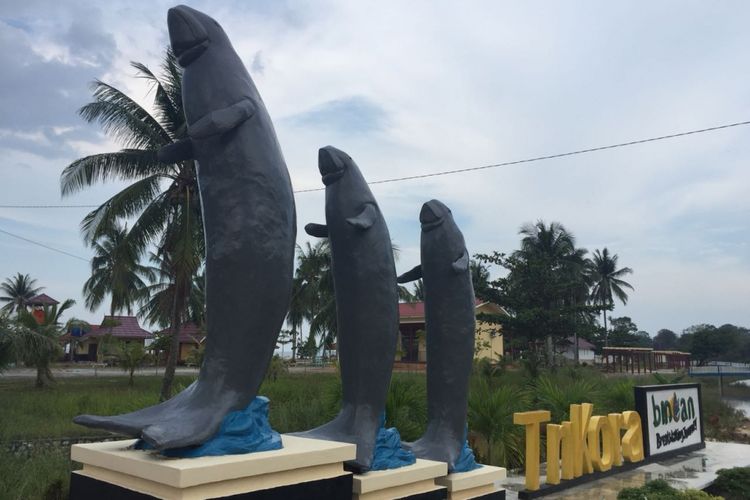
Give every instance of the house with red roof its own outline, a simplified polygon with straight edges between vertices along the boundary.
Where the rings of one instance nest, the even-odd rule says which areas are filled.
[[[206,337],[205,328],[192,322],[188,322],[180,326],[179,335],[179,350],[178,363],[186,363],[192,351],[198,349],[205,343]],[[157,335],[171,335],[172,327],[157,332]]]
[[[153,334],[140,326],[138,320],[135,316],[114,316],[106,315],[100,325],[92,325],[88,328],[72,331],[62,338],[75,343],[74,360],[79,361],[97,361],[97,355],[100,345],[108,338],[128,343],[137,342],[145,346],[147,340],[153,339]]]
[[[399,303],[399,332],[396,359],[396,363],[417,364],[423,364],[427,363],[426,348],[428,340],[428,331],[425,324],[425,313],[424,302],[411,302],[407,303]],[[504,351],[503,336],[499,326],[477,320],[475,352],[475,359],[486,358],[498,362]],[[500,306],[489,302],[477,300],[475,310],[477,316],[481,314],[504,315],[508,313]]]

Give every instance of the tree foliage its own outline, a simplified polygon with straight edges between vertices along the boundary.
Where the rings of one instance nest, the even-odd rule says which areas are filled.
[[[21,274],[20,272],[11,278],[7,278],[0,286],[0,290],[3,294],[0,298],[0,302],[6,302],[1,311],[8,313],[13,313],[25,308],[27,301],[40,293],[43,288],[36,285],[36,279],[32,279],[28,274]]]
[[[487,299],[503,307],[510,315],[482,315],[481,320],[499,324],[515,346],[533,351],[543,351],[547,363],[551,362],[552,347],[577,331],[589,338],[595,329],[595,314],[600,310],[597,306],[588,304],[588,294],[590,286],[590,263],[586,257],[586,249],[576,248],[574,236],[560,223],[553,222],[548,225],[539,220],[536,224],[526,224],[520,229],[521,248],[509,255],[497,252],[475,256],[482,265],[496,265],[507,271],[505,276],[488,282],[481,294]],[[539,349],[545,343],[546,349]]]
[[[198,188],[196,163],[192,160],[169,164],[159,162],[156,155],[159,149],[186,137],[187,129],[182,104],[182,74],[173,53],[168,50],[159,76],[141,63],[131,63],[138,76],[151,84],[154,97],[152,114],[120,90],[98,79],[92,86],[93,100],[78,111],[86,121],[99,123],[103,130],[124,147],[119,152],[94,154],[76,160],[65,168],[61,175],[61,192],[65,197],[98,183],[116,180],[129,182],[127,186],[84,217],[81,227],[85,242],[93,242],[110,233],[122,221],[135,220],[123,240],[127,247],[140,256],[152,245],[157,246],[157,255],[164,257],[165,271],[171,278],[173,289],[171,304],[160,303],[172,325],[172,340],[160,399],[170,398],[178,352],[180,323],[185,314],[192,281],[204,259],[202,215]]]

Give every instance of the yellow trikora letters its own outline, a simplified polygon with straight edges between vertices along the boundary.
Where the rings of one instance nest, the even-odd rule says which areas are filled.
[[[633,463],[644,459],[643,439],[640,415],[634,411],[626,411],[622,413],[612,413],[606,416],[592,416],[594,405],[587,403],[570,405],[570,421],[546,425],[547,449],[547,484],[556,485],[562,480],[571,479],[597,471],[608,471],[614,466],[623,465],[623,459]],[[540,446],[541,424],[550,420],[550,411],[532,411],[514,414],[514,423],[526,427],[526,490],[533,491],[540,489]],[[627,431],[621,438],[621,430]]]

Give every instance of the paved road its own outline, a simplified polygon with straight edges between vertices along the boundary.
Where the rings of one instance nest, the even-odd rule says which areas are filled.
[[[57,378],[90,377],[98,376],[107,377],[112,377],[129,376],[129,374],[123,370],[115,367],[101,368],[95,368],[90,365],[82,365],[78,367],[52,367],[52,375]],[[13,368],[0,373],[0,380],[5,379],[15,379],[36,378],[36,371],[34,368]],[[289,373],[333,373],[337,370],[331,366],[323,367],[310,367],[302,365],[289,367]],[[161,376],[165,373],[163,367],[156,368],[150,367],[136,370],[136,375],[143,376]],[[198,372],[198,368],[177,367],[176,371],[176,375],[197,376]]]
[[[110,377],[129,376],[129,374],[123,370],[118,368],[95,368],[91,366],[82,366],[80,367],[56,367],[52,368],[53,376],[62,378],[71,377],[84,377],[103,376]],[[0,373],[0,379],[25,378],[36,378],[36,370],[32,368],[13,368]],[[164,371],[164,367],[156,368],[150,367],[136,370],[136,375],[163,375]],[[176,371],[177,375],[198,375],[198,368],[190,368],[178,367]]]

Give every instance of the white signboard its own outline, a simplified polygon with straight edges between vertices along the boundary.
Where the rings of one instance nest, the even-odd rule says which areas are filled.
[[[700,391],[698,384],[675,384],[677,385],[637,387],[636,392],[637,406],[641,407],[639,412],[642,419],[644,435],[647,435],[647,444],[648,455],[651,456],[703,444],[703,431],[701,418]]]

